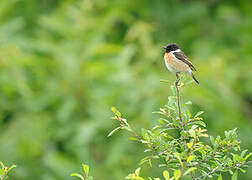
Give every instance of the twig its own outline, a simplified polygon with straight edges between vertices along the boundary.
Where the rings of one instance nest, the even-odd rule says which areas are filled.
[[[182,118],[181,110],[180,103],[180,90],[178,86],[178,83],[180,79],[178,79],[175,83],[176,88],[177,92],[177,98],[178,112],[181,125],[183,131],[184,133],[184,124]],[[186,149],[186,140],[184,135],[184,143]]]
[[[1,180],[5,180],[5,177],[7,177],[8,167],[7,166],[2,168],[4,169],[4,174],[2,176]]]
[[[180,103],[180,90],[178,86],[179,78],[175,83],[175,84],[177,91],[177,98],[178,112],[181,125],[183,131],[184,133],[184,126],[182,118]],[[185,167],[183,166],[181,173],[181,177],[180,175],[179,180],[181,180],[183,176]],[[184,143],[186,149],[186,140],[184,136]]]
[[[180,103],[180,90],[178,86],[178,84],[176,81],[175,86],[176,84],[177,94],[177,99],[178,111],[180,122],[183,130],[184,132],[184,126],[182,118],[181,110]]]
[[[144,140],[140,137],[142,136],[139,136],[134,130],[133,131],[129,125],[128,124],[128,128],[129,132],[130,132],[137,138],[139,142],[142,142]]]

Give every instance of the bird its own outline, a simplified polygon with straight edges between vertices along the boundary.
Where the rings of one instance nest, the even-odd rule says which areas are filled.
[[[196,71],[196,69],[189,59],[183,52],[177,44],[173,43],[172,43],[162,47],[166,50],[165,51],[164,58],[167,69],[173,73],[176,73],[177,80],[176,82],[176,86],[180,79],[178,75],[182,72],[189,74],[194,80],[198,85],[200,84],[198,80],[195,76],[193,72],[194,71]]]

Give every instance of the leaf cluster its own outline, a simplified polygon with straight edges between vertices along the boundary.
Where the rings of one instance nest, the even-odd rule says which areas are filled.
[[[3,164],[4,163],[0,161],[0,179],[3,180],[4,180],[8,178],[11,171],[15,168],[16,168],[16,165],[12,165],[9,167],[7,167],[7,166]]]

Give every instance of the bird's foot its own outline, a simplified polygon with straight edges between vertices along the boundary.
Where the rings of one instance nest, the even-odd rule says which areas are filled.
[[[178,72],[176,73],[177,81],[176,80],[175,84],[177,87],[180,80],[179,73]]]

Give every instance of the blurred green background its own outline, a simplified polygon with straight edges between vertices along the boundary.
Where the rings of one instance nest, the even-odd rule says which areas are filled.
[[[175,80],[175,76],[165,69],[162,46],[175,41],[191,59],[198,70],[196,74],[202,85],[189,84],[183,92],[183,100],[193,101],[192,111],[205,110],[204,117],[211,135],[223,135],[223,131],[237,127],[243,147],[252,151],[252,70],[252,0],[207,0],[134,0],[0,0],[0,159],[7,165],[14,163],[18,166],[12,176],[13,180],[41,179],[45,180],[70,179],[70,174],[81,170],[81,162],[91,165],[91,173],[99,180],[120,180],[138,167],[139,160],[144,157],[142,146],[128,140],[128,135],[121,132],[109,138],[107,136],[112,129],[117,126],[117,122],[111,120],[110,106],[116,106],[139,132],[141,127],[150,128],[157,123],[158,116],[151,113],[167,103],[167,96],[171,93],[168,85],[160,83],[160,79]],[[143,169],[144,176],[159,176],[160,168],[150,170],[144,164]],[[252,180],[252,168],[244,175],[240,175],[239,179]]]

